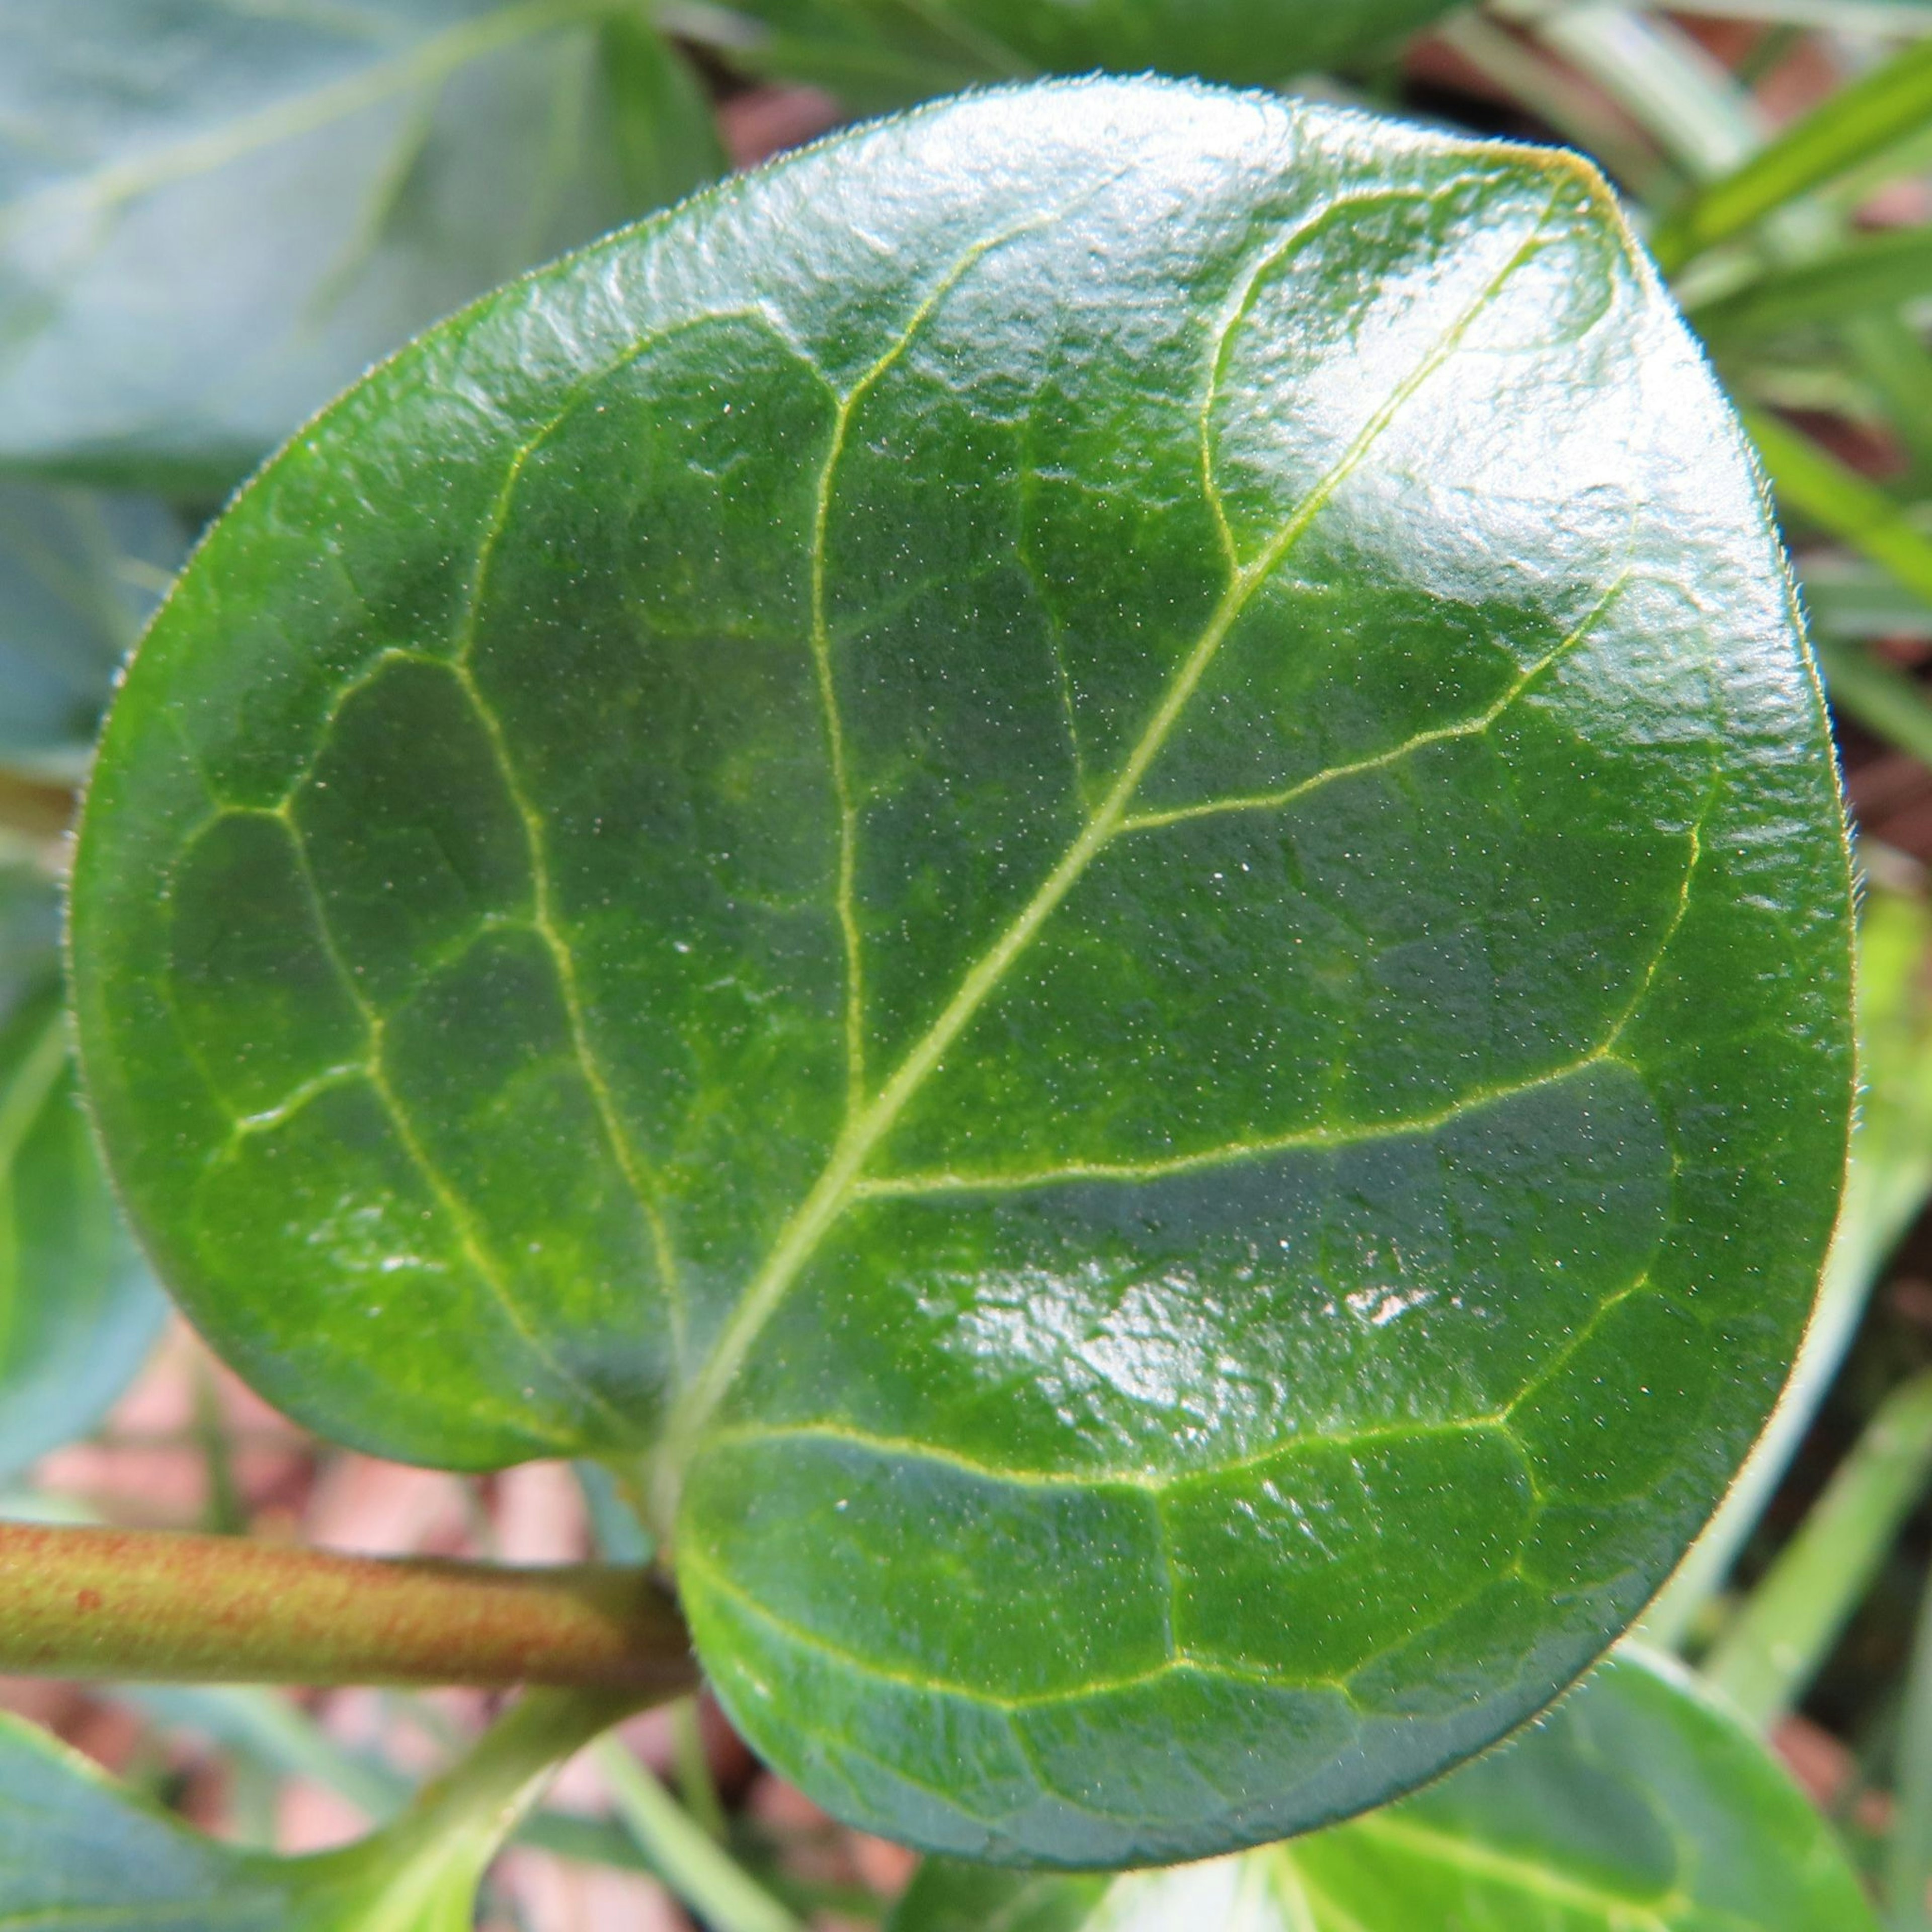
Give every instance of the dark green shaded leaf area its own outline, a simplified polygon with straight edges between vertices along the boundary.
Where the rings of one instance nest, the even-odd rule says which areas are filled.
[[[1388,52],[1404,35],[1450,10],[1456,0],[1354,0],[1341,7],[1319,0],[740,0],[740,10],[758,18],[767,34],[743,52],[754,65],[830,86],[849,100],[866,106],[891,106],[976,81],[1102,69],[1128,74],[1148,70],[1238,83],[1271,84],[1337,64]]]
[[[1850,1092],[1846,864],[1823,716],[1739,432],[1597,178],[1574,159],[1168,82],[987,94],[832,142],[503,291],[376,372],[292,444],[218,526],[142,646],[112,716],[86,815],[73,906],[84,1058],[114,1166],[166,1280],[243,1373],[322,1431],[386,1454],[470,1468],[559,1454],[641,1460],[705,1664],[756,1746],[842,1816],[940,1850],[1076,1865],[1186,1857],[1276,1838],[1376,1803],[1481,1747],[1544,1705],[1634,1615],[1702,1521],[1770,1406],[1809,1309],[1842,1166]]]
[[[436,316],[532,262],[662,205],[723,167],[698,80],[626,0],[340,0],[318,8],[262,8],[233,0],[12,0],[0,14],[0,464],[185,489],[226,486],[344,382]]]
[[[117,1212],[76,1093],[56,947],[56,908],[51,885],[18,868],[0,868],[0,1475],[18,1471],[43,1453],[92,1429],[142,1364],[162,1321],[166,1305]]]
[[[1670,1666],[1620,1655],[1560,1708],[1508,1746],[1406,1802],[1288,1844],[1182,1871],[1121,1880],[1096,1912],[1090,1880],[1007,1874],[935,1861],[923,1870],[891,1923],[895,1932],[1165,1932],[1208,1926],[1245,1932],[1409,1932],[1440,1927],[1461,1932],[1873,1932],[1876,1922],[1856,1876],[1826,1825],[1758,1741],[1730,1713]]]

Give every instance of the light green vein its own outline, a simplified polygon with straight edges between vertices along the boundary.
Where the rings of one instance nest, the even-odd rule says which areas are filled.
[[[987,1463],[960,1451],[927,1442],[890,1436],[841,1424],[748,1424],[712,1432],[706,1438],[706,1451],[812,1441],[842,1443],[886,1458],[936,1463],[979,1479],[1020,1487],[1071,1490],[1085,1493],[1111,1486],[1136,1488],[1156,1496],[1186,1484],[1234,1475],[1292,1456],[1347,1450],[1375,1444],[1486,1433],[1502,1434],[1522,1453],[1506,1410],[1463,1418],[1370,1425],[1341,1432],[1292,1436],[1244,1456],[1202,1467],[1159,1473],[1114,1468],[1054,1471]]]
[[[231,1152],[238,1143],[254,1135],[271,1131],[288,1123],[322,1095],[360,1081],[372,1082],[375,1070],[371,1062],[363,1061],[338,1064],[299,1083],[274,1105],[232,1119],[228,1142],[220,1152]]]
[[[859,1114],[866,1099],[865,1000],[862,948],[856,908],[858,814],[851,787],[844,729],[834,677],[827,581],[828,544],[835,481],[851,422],[876,385],[901,360],[946,298],[976,265],[994,252],[1064,218],[1070,208],[1058,206],[966,249],[929,289],[890,344],[838,400],[826,453],[817,480],[810,546],[811,646],[824,721],[840,836],[835,902],[844,955],[848,1124]],[[1099,188],[1089,188],[1075,198],[1075,205],[1091,198]]]
[[[633,1142],[592,1042],[574,953],[558,925],[543,824],[523,784],[500,720],[476,683],[466,651],[453,668],[487,735],[525,836],[533,885],[532,926],[551,958],[566,1014],[573,1057],[589,1092],[603,1133],[627,1186],[644,1217],[670,1316],[674,1349],[682,1358],[686,1311],[678,1265],[660,1200],[658,1183]]]
[[[1466,1116],[1504,1104],[1534,1090],[1562,1084],[1598,1066],[1629,1066],[1617,1051],[1645,1006],[1688,912],[1694,878],[1702,856],[1702,828],[1715,802],[1714,790],[1686,832],[1687,856],[1674,900],[1660,937],[1629,998],[1601,1040],[1587,1052],[1562,1066],[1506,1086],[1475,1090],[1432,1114],[1388,1121],[1301,1130],[1252,1142],[1228,1143],[1153,1161],[1119,1163],[1077,1162],[1017,1173],[935,1172],[860,1178],[851,1186],[852,1198],[920,1198],[958,1192],[1001,1194],[1088,1182],[1148,1183],[1286,1153],[1328,1151],[1438,1132]]]
[[[1486,735],[1534,685],[1586,640],[1629,581],[1628,573],[1614,581],[1576,626],[1548,652],[1522,671],[1484,710],[1455,723],[1425,729],[1382,752],[1326,768],[1292,784],[1268,792],[1209,800],[1184,806],[1131,815],[1120,826],[1121,835],[1147,832],[1200,818],[1228,814],[1280,810],[1338,782],[1390,767],[1430,746]]]
[[[1334,222],[1381,203],[1410,202],[1420,206],[1431,197],[1419,190],[1376,190],[1336,196],[1280,235],[1247,266],[1222,311],[1196,418],[1196,435],[1204,497],[1216,530],[1218,542],[1230,573],[1240,574],[1239,546],[1228,516],[1214,460],[1213,415],[1220,397],[1229,356],[1237,332],[1250,316],[1262,280]],[[1552,210],[1546,208],[1539,228]]]
[[[1068,1162],[1056,1167],[1016,1172],[928,1172],[859,1179],[851,1187],[852,1198],[919,1198],[958,1192],[993,1194],[1028,1191],[1084,1183],[1150,1183],[1294,1152],[1326,1153],[1436,1133],[1467,1117],[1502,1106],[1534,1091],[1564,1084],[1613,1059],[1608,1040],[1570,1064],[1510,1084],[1468,1094],[1430,1114],[1382,1121],[1309,1128],[1252,1141],[1226,1143],[1162,1159],[1136,1162]]]
[[[1234,578],[1098,809],[1028,903],[964,976],[956,993],[862,1113],[848,1122],[820,1176],[786,1225],[766,1262],[727,1320],[712,1351],[671,1408],[651,1478],[652,1507],[659,1534],[669,1536],[683,1468],[705,1425],[731,1384],[752,1346],[848,1201],[868,1159],[947,1052],[1120,826],[1146,772],[1165,746],[1217,652],[1250,600],[1369,454],[1406,403],[1448,361],[1511,276],[1533,254],[1562,192],[1559,188],[1523,242],[1386,398],[1256,557]]]
[[[604,1396],[561,1364],[528,1318],[507,1280],[489,1254],[476,1218],[431,1159],[388,1076],[384,1060],[385,1019],[368,998],[335,942],[326,907],[299,823],[292,812],[276,813],[287,829],[296,863],[312,906],[321,944],[341,985],[361,1016],[370,1045],[366,1078],[388,1114],[404,1151],[448,1218],[465,1258],[532,1357],[556,1381],[616,1426],[620,1441],[633,1436],[635,1426]]]
[[[1382,1812],[1369,1814],[1353,1821],[1347,1828],[1353,1834],[1404,1850],[1474,1879],[1507,1887],[1557,1909],[1586,1912],[1624,1932],[1670,1932],[1672,1916],[1696,1902],[1679,1888],[1651,1900],[1618,1893],[1564,1876],[1548,1867],[1502,1852],[1464,1836],[1441,1832],[1408,1819]]]
[[[1018,1696],[1006,1696],[943,1677],[921,1677],[860,1655],[760,1603],[696,1549],[680,1551],[680,1567],[750,1617],[800,1648],[815,1652],[860,1676],[927,1696],[952,1696],[1000,1712],[1050,1709],[1056,1704],[1076,1704],[1083,1699],[1143,1689],[1180,1672],[1214,1677],[1228,1672],[1185,1656],[1171,1656],[1142,1671],[1127,1671],[1118,1677],[1094,1677],[1061,1690],[1039,1690]]]

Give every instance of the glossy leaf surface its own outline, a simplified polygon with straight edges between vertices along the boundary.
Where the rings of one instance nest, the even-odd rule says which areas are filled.
[[[57,910],[51,886],[22,872],[0,868],[0,1474],[19,1470],[40,1454],[92,1429],[141,1365],[158,1332],[166,1306],[117,1212],[76,1095],[55,944]]]
[[[359,0],[305,10],[198,0],[14,0],[0,13],[0,462],[197,485],[232,480],[339,386],[427,322],[512,272],[670,200],[722,166],[699,84],[631,6],[590,0]]]
[[[742,9],[760,20],[770,38],[747,49],[747,58],[768,69],[818,82],[864,107],[894,105],[976,82],[1057,73],[1151,71],[1264,86],[1391,49],[1402,37],[1449,10],[1456,0],[1356,0],[1345,7],[1310,0],[746,0]]]
[[[1120,1880],[1099,1911],[1060,1921],[1094,1932],[1414,1932],[1442,1927],[1458,1932],[1875,1932],[1876,1922],[1858,1881],[1826,1826],[1758,1742],[1733,1717],[1676,1672],[1622,1655],[1556,1711],[1522,1737],[1414,1799],[1306,1839],[1190,1870]],[[928,1902],[974,1887],[977,1876],[956,1866],[922,1877]],[[949,1932],[944,1911],[902,1911],[892,1932]],[[1063,1909],[1078,1913],[1082,1882],[1064,1880]],[[1043,1900],[1050,1881],[1034,1880],[1033,1896]]]
[[[188,534],[182,522],[164,503],[148,497],[0,483],[0,768],[32,778],[72,784],[82,776],[112,677],[186,552]]]
[[[112,716],[82,831],[74,910],[84,1052],[114,1163],[167,1280],[238,1367],[317,1428],[384,1454],[470,1468],[560,1453],[643,1458],[706,1666],[754,1742],[844,1816],[938,1848],[1078,1864],[1182,1856],[1274,1838],[1382,1800],[1529,1716],[1628,1621],[1700,1522],[1770,1405],[1810,1304],[1842,1164],[1849,1094],[1846,866],[1820,701],[1738,432],[1597,179],[1573,160],[1195,88],[1134,82],[987,94],[831,142],[502,292],[374,374],[290,447],[217,527],[140,652]]]

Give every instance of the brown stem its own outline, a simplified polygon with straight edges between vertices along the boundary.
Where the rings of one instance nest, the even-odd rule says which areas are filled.
[[[0,1523],[0,1672],[68,1676],[296,1684],[593,1687],[672,1695],[697,1680],[687,1634],[670,1594],[644,1570],[597,1564],[518,1568],[447,1560],[362,1558],[219,1536]]]

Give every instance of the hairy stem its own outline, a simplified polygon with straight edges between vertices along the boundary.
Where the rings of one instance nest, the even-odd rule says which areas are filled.
[[[0,1672],[171,1681],[507,1687],[522,1683],[635,1692],[646,1698],[672,1696],[694,1686],[698,1675],[685,1628],[669,1593],[644,1570],[597,1564],[520,1568],[433,1559],[376,1560],[208,1535],[0,1523]]]

